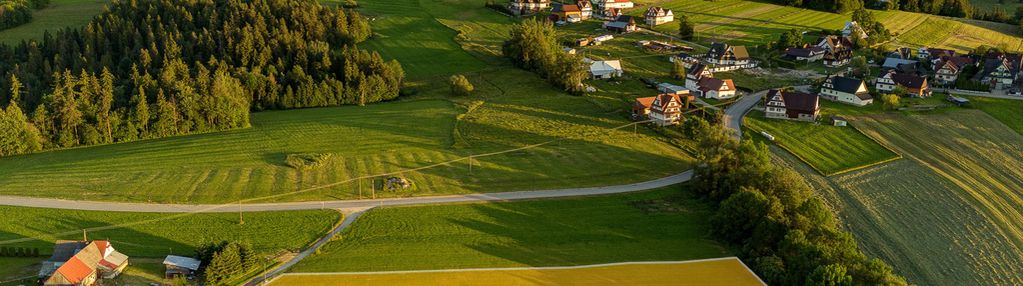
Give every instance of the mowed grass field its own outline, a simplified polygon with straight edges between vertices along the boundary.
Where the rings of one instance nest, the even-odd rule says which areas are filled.
[[[736,258],[722,259],[664,263],[610,265],[598,265],[576,268],[523,268],[463,271],[356,274],[314,275],[288,274],[275,279],[271,285],[459,285],[484,285],[502,286],[525,285],[695,285],[720,285],[724,286],[755,285],[764,284]]]
[[[754,111],[744,118],[744,125],[752,131],[757,132],[752,136],[763,137],[758,133],[764,131],[775,137],[774,143],[780,145],[811,165],[819,172],[825,175],[830,175],[873,164],[899,158],[899,155],[872,140],[851,126],[841,127],[824,124],[816,124],[795,121],[771,119],[764,117],[764,112]]]
[[[0,217],[5,218],[0,224],[0,246],[38,248],[44,257],[34,258],[0,258],[0,282],[26,274],[33,275],[38,269],[24,270],[47,258],[52,251],[54,241],[63,239],[72,240],[82,240],[84,228],[89,239],[109,240],[121,252],[133,258],[161,258],[168,254],[192,256],[195,248],[204,242],[218,242],[223,240],[244,241],[250,242],[255,250],[264,254],[276,254],[287,251],[299,251],[331,229],[340,219],[340,213],[330,210],[243,213],[244,224],[239,224],[239,213],[201,214],[129,213],[61,210],[14,207],[0,207]]]
[[[997,119],[1019,133],[1023,135],[1023,100],[1014,100],[975,96],[969,97],[972,107],[979,109]]]
[[[31,22],[12,28],[0,31],[0,43],[9,44],[14,44],[19,43],[24,40],[37,39],[41,39],[46,30],[53,32],[66,27],[79,27],[85,25],[95,16],[101,13],[105,5],[111,1],[105,0],[51,0],[48,7],[33,12],[33,18]]]
[[[403,270],[582,265],[634,261],[670,261],[725,257],[729,253],[710,236],[708,216],[711,208],[675,186],[655,191],[596,197],[499,203],[385,208],[371,210],[342,233],[339,238],[322,248],[320,253],[307,258],[289,271],[298,272],[398,271]]]
[[[852,16],[744,0],[722,0],[718,1],[696,0],[638,0],[639,7],[626,13],[641,17],[647,6],[663,6],[679,13],[685,13],[695,22],[698,41],[723,41],[739,45],[757,45],[777,40],[782,32],[792,29],[804,31],[816,31],[822,29],[836,30],[843,28],[845,22],[850,20]],[[1017,51],[1023,44],[1018,27],[1012,25],[952,18],[924,14],[899,11],[874,11],[881,22],[891,31],[898,35],[894,44],[915,47],[932,47],[947,48],[965,51],[980,45],[1003,46]],[[675,33],[677,29],[677,22],[655,27],[659,31]]]
[[[864,116],[854,123],[867,134],[891,146],[907,159],[829,177],[817,175],[794,157],[778,149],[772,149],[789,165],[800,171],[828,202],[869,255],[879,257],[892,264],[896,272],[906,276],[910,282],[922,285],[1007,285],[1023,283],[1023,254],[1018,230],[1019,198],[1023,160],[1023,154],[1018,143],[1023,137],[977,109],[927,114],[892,114]]]

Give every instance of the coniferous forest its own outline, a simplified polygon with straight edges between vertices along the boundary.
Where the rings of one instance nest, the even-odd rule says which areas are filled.
[[[46,149],[129,141],[200,132],[208,132],[248,126],[249,111],[371,103],[396,98],[405,74],[397,61],[384,61],[379,54],[359,49],[356,45],[371,36],[368,20],[352,10],[323,6],[314,1],[241,0],[117,0],[85,27],[46,33],[40,41],[24,42],[14,46],[0,45],[0,119],[0,156]]]

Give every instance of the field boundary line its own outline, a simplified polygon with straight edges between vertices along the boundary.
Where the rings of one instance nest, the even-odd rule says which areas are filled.
[[[829,173],[824,172],[810,162],[809,160],[798,154],[788,147],[783,144],[778,144],[777,142],[771,141],[774,145],[778,146],[787,152],[791,154],[820,174],[825,177],[829,177],[863,169],[899,160],[904,158],[901,154],[888,146],[880,142],[872,137],[867,135],[854,126],[850,125],[856,132],[864,136],[895,155],[894,157],[879,161],[844,169]],[[744,123],[746,129],[759,133],[766,132],[750,126]]]
[[[687,264],[720,261],[734,260],[741,263],[741,260],[734,256],[725,257],[678,261],[645,261],[623,262],[596,264],[565,266],[516,267],[471,268],[457,269],[440,269],[418,270],[390,271],[347,272],[295,272],[282,274],[281,276],[321,276],[344,275],[375,275],[398,274],[429,273],[479,272],[484,271],[518,271],[541,270],[560,270],[583,269],[615,266],[636,265],[670,265]]]

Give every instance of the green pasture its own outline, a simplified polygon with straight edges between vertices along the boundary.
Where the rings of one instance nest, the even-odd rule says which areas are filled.
[[[49,6],[43,9],[34,11],[32,21],[28,23],[12,28],[0,31],[0,43],[9,44],[15,44],[21,42],[22,40],[41,39],[46,30],[53,32],[59,29],[67,27],[77,27],[85,25],[95,16],[101,13],[105,5],[111,1],[105,0],[51,0]]]
[[[499,203],[382,208],[369,211],[336,239],[321,249],[320,253],[307,258],[290,271],[297,272],[371,271],[532,266],[559,266],[631,261],[685,260],[729,256],[728,252],[710,237],[708,217],[711,213],[711,208],[677,185],[654,191],[598,197]]]
[[[974,96],[969,96],[972,107],[979,109],[997,119],[1017,132],[1023,135],[1023,100],[1016,100]]]
[[[817,124],[803,122],[765,118],[763,112],[754,111],[744,118],[745,126],[758,133],[764,131],[775,137],[775,143],[780,145],[805,161],[823,174],[830,175],[857,168],[897,158],[897,154],[880,145],[851,126],[842,127],[834,126],[825,123]]]

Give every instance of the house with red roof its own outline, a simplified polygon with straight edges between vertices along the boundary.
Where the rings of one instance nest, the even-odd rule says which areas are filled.
[[[96,285],[102,279],[112,279],[119,275],[128,266],[128,257],[114,249],[109,241],[98,240],[94,241],[57,241],[54,248],[54,252],[50,259],[43,262],[38,276],[41,285],[79,285],[83,286]]]

